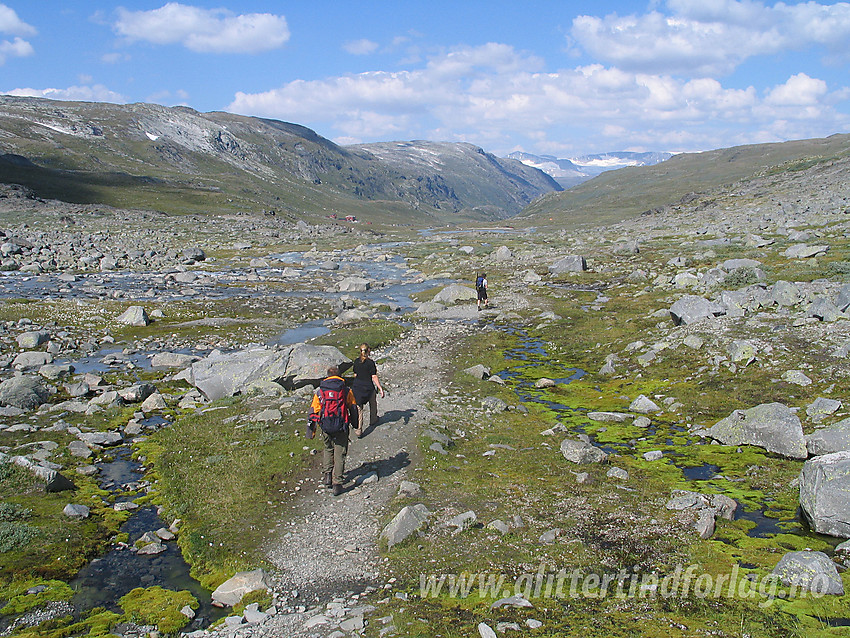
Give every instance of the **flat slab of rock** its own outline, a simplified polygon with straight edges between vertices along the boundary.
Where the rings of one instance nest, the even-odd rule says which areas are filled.
[[[800,505],[813,530],[819,533],[845,538],[850,538],[850,473],[850,452],[843,451],[812,458],[805,462],[799,478],[800,488]]]
[[[753,445],[790,458],[803,459],[807,458],[808,454],[800,420],[787,406],[779,403],[769,403],[745,410],[735,410],[730,415],[705,431],[707,435],[722,443],[729,445]]]
[[[238,573],[220,585],[212,594],[212,601],[215,606],[233,606],[239,603],[242,599],[244,595],[253,591],[268,589],[269,585],[268,577],[264,570],[259,569],[251,571]]]
[[[151,359],[151,366],[155,368],[185,368],[201,358],[199,356],[178,353],[162,352],[154,355]]]
[[[587,412],[587,418],[593,421],[615,423],[622,423],[632,418],[629,414],[625,413],[607,412],[599,411]]]
[[[284,376],[289,354],[288,350],[280,351],[265,349],[255,349],[226,354],[214,352],[207,357],[192,364],[191,368],[193,384],[211,400],[215,400],[232,395],[249,386],[252,381],[270,377],[271,381]]]
[[[835,563],[823,552],[815,551],[798,551],[786,553],[771,572],[778,576],[783,584],[796,586],[808,591],[824,594],[843,595],[844,589],[842,580],[838,573]]]

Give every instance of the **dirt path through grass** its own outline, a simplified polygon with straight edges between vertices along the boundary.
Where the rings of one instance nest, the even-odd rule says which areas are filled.
[[[298,511],[288,524],[283,524],[268,546],[267,557],[276,568],[275,589],[283,594],[282,613],[262,626],[263,636],[283,636],[312,635],[316,632],[304,628],[311,614],[297,613],[298,607],[315,608],[337,599],[345,599],[347,607],[357,604],[357,595],[368,587],[383,587],[377,538],[402,480],[410,480],[417,453],[416,437],[420,425],[428,422],[430,414],[425,405],[429,397],[439,392],[447,373],[446,356],[458,338],[478,329],[473,324],[452,322],[418,324],[397,343],[383,351],[376,351],[373,356],[379,361],[379,375],[389,394],[378,402],[380,423],[365,430],[363,438],[351,440],[347,464],[345,492],[337,498],[321,485],[319,470],[302,482],[300,499],[292,506]],[[465,320],[476,316],[472,305]]]

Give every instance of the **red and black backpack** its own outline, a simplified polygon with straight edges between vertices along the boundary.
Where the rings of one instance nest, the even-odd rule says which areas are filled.
[[[350,416],[346,398],[349,391],[344,381],[337,378],[329,378],[322,381],[316,393],[320,401],[321,406],[318,419],[321,429],[328,434],[334,434],[348,430],[350,422]]]

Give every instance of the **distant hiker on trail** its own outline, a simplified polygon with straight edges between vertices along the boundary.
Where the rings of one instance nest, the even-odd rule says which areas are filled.
[[[477,277],[475,285],[477,293],[477,302],[479,312],[483,301],[486,308],[488,305],[488,298],[487,289],[488,283],[486,277],[486,273],[482,272]]]
[[[325,486],[333,489],[334,496],[340,495],[343,491],[345,460],[348,449],[350,425],[355,422],[357,405],[353,394],[340,376],[337,366],[330,366],[327,371],[327,377],[320,384],[313,397],[308,423],[307,438],[313,438],[317,425],[321,428],[324,445],[323,458],[323,480]]]
[[[369,357],[371,350],[368,344],[364,343],[360,345],[360,356],[353,361],[353,369],[355,376],[352,387],[358,408],[358,418],[355,432],[358,437],[362,436],[365,405],[368,401],[370,414],[370,425],[375,425],[378,421],[376,396],[378,391],[384,397],[385,393],[378,378],[376,363]]]

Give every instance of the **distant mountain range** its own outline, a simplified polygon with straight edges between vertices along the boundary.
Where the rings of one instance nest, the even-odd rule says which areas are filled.
[[[604,172],[626,167],[645,166],[655,165],[672,157],[673,153],[663,152],[638,152],[619,151],[601,154],[593,154],[567,159],[546,155],[538,155],[522,152],[509,153],[508,158],[517,160],[527,165],[538,169],[550,175],[564,188],[569,188],[588,180]]]
[[[173,213],[258,213],[269,210],[285,219],[327,218],[336,213],[378,222],[416,224],[498,220],[513,216],[542,194],[562,190],[552,177],[517,160],[499,158],[470,143],[403,142],[340,146],[301,125],[222,112],[202,113],[186,107],[170,108],[152,104],[118,104],[52,101],[44,99],[0,96],[0,182],[26,185],[42,197],[80,203],[101,203],[126,208],[144,208]]]

